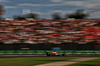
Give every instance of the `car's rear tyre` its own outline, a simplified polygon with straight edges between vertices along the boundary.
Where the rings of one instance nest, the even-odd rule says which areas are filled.
[[[50,53],[47,52],[46,55],[49,56],[50,56]]]

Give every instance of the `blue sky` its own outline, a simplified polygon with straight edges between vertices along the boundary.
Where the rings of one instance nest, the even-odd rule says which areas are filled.
[[[14,16],[15,15],[22,15],[25,10],[29,12],[29,11],[33,13],[36,13],[40,15],[39,17],[42,18],[51,18],[51,14],[55,12],[58,12],[62,14],[63,15],[68,14],[78,9],[83,9],[87,12],[88,11],[93,11],[90,16],[90,18],[100,18],[100,7],[99,9],[100,5],[100,0],[0,0],[0,4],[3,5],[5,10],[5,15],[4,13],[3,17],[8,18],[8,17],[10,18]]]

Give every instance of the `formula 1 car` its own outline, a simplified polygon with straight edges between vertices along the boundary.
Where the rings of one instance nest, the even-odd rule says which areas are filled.
[[[68,54],[62,53],[51,53],[47,52],[46,55],[49,56],[68,56]]]

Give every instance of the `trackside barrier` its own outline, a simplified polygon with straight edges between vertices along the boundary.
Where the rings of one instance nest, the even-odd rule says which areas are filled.
[[[45,54],[47,52],[53,52],[53,50],[0,50],[0,54]],[[56,52],[60,53],[73,54],[100,54],[100,51],[96,51],[88,50],[89,51],[85,50],[81,51],[73,50],[60,50]]]

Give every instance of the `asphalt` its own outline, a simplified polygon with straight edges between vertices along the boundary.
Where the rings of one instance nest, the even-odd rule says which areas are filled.
[[[45,55],[0,55],[0,58],[20,58],[31,57],[35,58],[40,57],[49,57]],[[100,55],[69,55],[67,56],[49,56],[52,57],[100,57]]]

